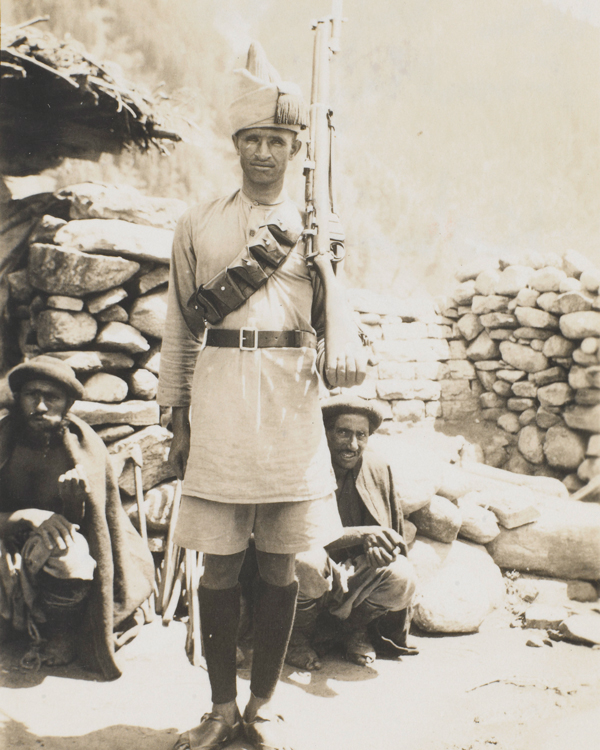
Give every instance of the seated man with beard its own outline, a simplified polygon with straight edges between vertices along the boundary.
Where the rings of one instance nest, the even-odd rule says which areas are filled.
[[[287,663],[301,669],[319,669],[321,665],[316,650],[331,638],[339,640],[347,659],[362,667],[375,661],[376,648],[396,655],[416,653],[416,649],[409,647],[406,640],[410,623],[409,610],[415,589],[414,572],[408,559],[403,527],[403,516],[389,465],[373,451],[365,451],[369,437],[381,424],[382,416],[375,404],[357,397],[342,395],[325,401],[322,407],[327,439],[337,483],[336,497],[344,533],[324,549],[297,555],[296,566],[299,590],[295,620],[286,658]]]
[[[110,680],[121,675],[114,658],[113,628],[126,620],[151,593],[154,573],[153,562],[146,546],[129,521],[121,505],[118,487],[105,445],[92,428],[68,411],[84,390],[71,368],[58,359],[43,355],[19,365],[9,372],[8,380],[15,402],[8,415],[0,421],[0,636],[14,630],[28,633],[34,643],[21,662],[26,666],[67,664],[79,656],[90,667]]]

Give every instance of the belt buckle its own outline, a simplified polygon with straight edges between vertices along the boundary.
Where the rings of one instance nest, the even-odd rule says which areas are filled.
[[[239,346],[239,350],[249,351],[253,351],[257,350],[258,346],[258,330],[254,327],[243,327],[240,329]],[[250,334],[252,334],[252,344],[246,344],[245,339]]]

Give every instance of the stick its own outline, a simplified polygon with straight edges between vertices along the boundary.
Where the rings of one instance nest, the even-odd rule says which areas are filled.
[[[167,607],[162,617],[162,623],[165,627],[169,625],[173,618],[180,598],[183,586],[183,582],[185,571],[183,560],[179,566],[179,570],[173,586],[172,593]]]
[[[200,620],[199,602],[197,592],[199,581],[199,574],[198,555],[196,551],[185,549],[186,584],[188,605],[188,651],[191,661],[194,666],[200,666],[202,658],[201,643]]]
[[[181,499],[182,485],[181,480],[177,480],[175,494],[172,507],[163,565],[162,576],[157,605],[157,610],[160,614],[166,609],[170,596],[171,589],[176,570],[175,566],[176,546],[173,542],[174,533],[180,506]]]
[[[143,478],[142,474],[143,458],[141,448],[139,444],[135,444],[132,448],[130,457],[134,464],[134,481],[139,520],[140,532],[143,540],[148,546],[148,540],[146,516],[143,489]]]

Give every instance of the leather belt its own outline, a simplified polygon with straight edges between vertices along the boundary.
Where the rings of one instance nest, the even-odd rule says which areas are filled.
[[[270,331],[261,330],[251,327],[237,329],[220,329],[208,328],[205,332],[204,346],[229,347],[244,350],[254,350],[258,348],[277,348],[281,347],[294,348],[300,348],[305,347],[316,348],[317,340],[315,334],[311,332],[300,330]]]

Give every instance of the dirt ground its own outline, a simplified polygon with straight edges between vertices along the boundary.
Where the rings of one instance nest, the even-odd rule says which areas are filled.
[[[508,627],[505,614],[491,615],[477,634],[447,637],[414,637],[421,654],[396,660],[378,660],[373,667],[360,668],[331,655],[319,673],[299,672],[286,666],[276,705],[288,719],[296,750],[514,750],[595,750],[600,744],[600,651],[561,641],[539,649],[525,646],[532,631]],[[0,694],[0,718],[4,748],[27,750],[139,750],[169,750],[179,732],[196,724],[209,703],[208,679],[204,669],[190,666],[184,653],[185,625],[176,621],[166,628],[158,620],[144,627],[138,638],[119,653],[124,675],[113,683],[98,682],[76,667],[26,673],[18,667],[22,646],[17,644],[3,651]],[[249,692],[249,671],[243,668],[239,672],[240,704],[244,704]],[[252,750],[248,744],[240,741],[231,747],[235,750]]]

